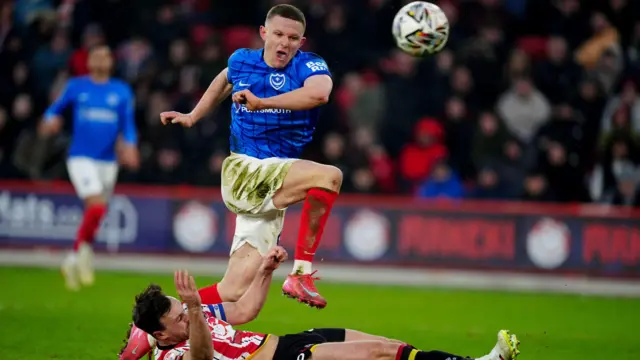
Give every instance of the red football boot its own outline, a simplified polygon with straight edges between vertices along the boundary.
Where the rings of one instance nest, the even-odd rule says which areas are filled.
[[[138,360],[144,358],[148,353],[148,358],[151,359],[153,355],[152,349],[155,345],[155,340],[149,335],[132,324],[128,334],[128,340],[125,340],[125,346],[121,351],[119,355],[119,360]]]
[[[327,301],[319,294],[313,280],[319,280],[319,278],[312,276],[317,272],[315,271],[310,274],[303,274],[299,275],[295,274],[289,274],[282,287],[283,295],[295,299],[312,307],[315,307],[322,310],[327,305]]]

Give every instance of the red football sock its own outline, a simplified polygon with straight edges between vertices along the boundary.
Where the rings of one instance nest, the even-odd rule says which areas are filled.
[[[201,297],[202,304],[218,304],[223,302],[223,301],[218,291],[218,283],[209,286],[204,288],[199,289],[198,291]]]
[[[313,188],[308,191],[307,196],[304,202],[301,218],[300,227],[294,257],[295,260],[299,260],[312,262],[319,244],[325,226],[333,205],[337,197],[338,193],[333,191],[321,188]]]
[[[82,221],[78,230],[73,249],[77,251],[79,247],[83,242],[92,243],[94,242],[97,231],[103,218],[107,211],[107,204],[92,204],[85,211]]]

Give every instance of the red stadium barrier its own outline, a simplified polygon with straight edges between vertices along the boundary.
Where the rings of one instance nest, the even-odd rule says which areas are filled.
[[[455,201],[428,201],[397,197],[341,195],[326,229],[319,255],[325,261],[440,267],[579,274],[593,276],[640,277],[640,211],[593,204],[580,205],[536,204],[515,202]],[[98,242],[113,250],[132,252],[190,253],[194,255],[227,256],[234,227],[234,216],[228,212],[221,201],[219,190],[214,188],[173,187],[120,185],[110,206],[109,214],[101,229]],[[60,182],[41,182],[33,183],[0,181],[0,247],[70,247],[83,211],[69,184]],[[287,249],[293,249],[297,232],[300,208],[295,206],[288,210],[286,224],[280,241]]]

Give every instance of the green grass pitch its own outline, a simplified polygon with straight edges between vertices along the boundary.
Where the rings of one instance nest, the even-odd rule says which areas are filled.
[[[636,299],[614,299],[561,295],[521,294],[496,292],[460,291],[319,283],[319,288],[330,303],[325,310],[309,309],[279,295],[280,281],[276,281],[263,311],[255,322],[244,327],[252,330],[280,334],[297,332],[314,327],[346,327],[403,340],[423,349],[440,349],[464,355],[483,356],[494,344],[497,331],[504,327],[516,333],[522,342],[520,359],[533,360],[640,359],[640,342],[636,328],[640,320],[640,301]],[[75,294],[65,290],[58,272],[53,270],[18,268],[0,268],[0,360],[69,359],[115,359],[129,320],[134,295],[152,281],[161,284],[169,294],[175,294],[169,274],[142,275],[138,274],[99,272],[96,284]],[[196,280],[200,286],[208,285],[215,279],[201,277]]]

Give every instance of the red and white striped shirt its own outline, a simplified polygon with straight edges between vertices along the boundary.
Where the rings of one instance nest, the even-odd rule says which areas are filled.
[[[234,328],[224,320],[226,319],[222,305],[217,304],[213,305],[202,305],[202,310],[211,333],[211,339],[213,344],[214,354],[214,360],[244,360],[257,351],[266,340],[267,336],[264,334],[232,329]],[[190,348],[189,340],[180,343],[169,349],[161,349],[156,347],[154,354],[155,360],[182,360],[184,355]]]

